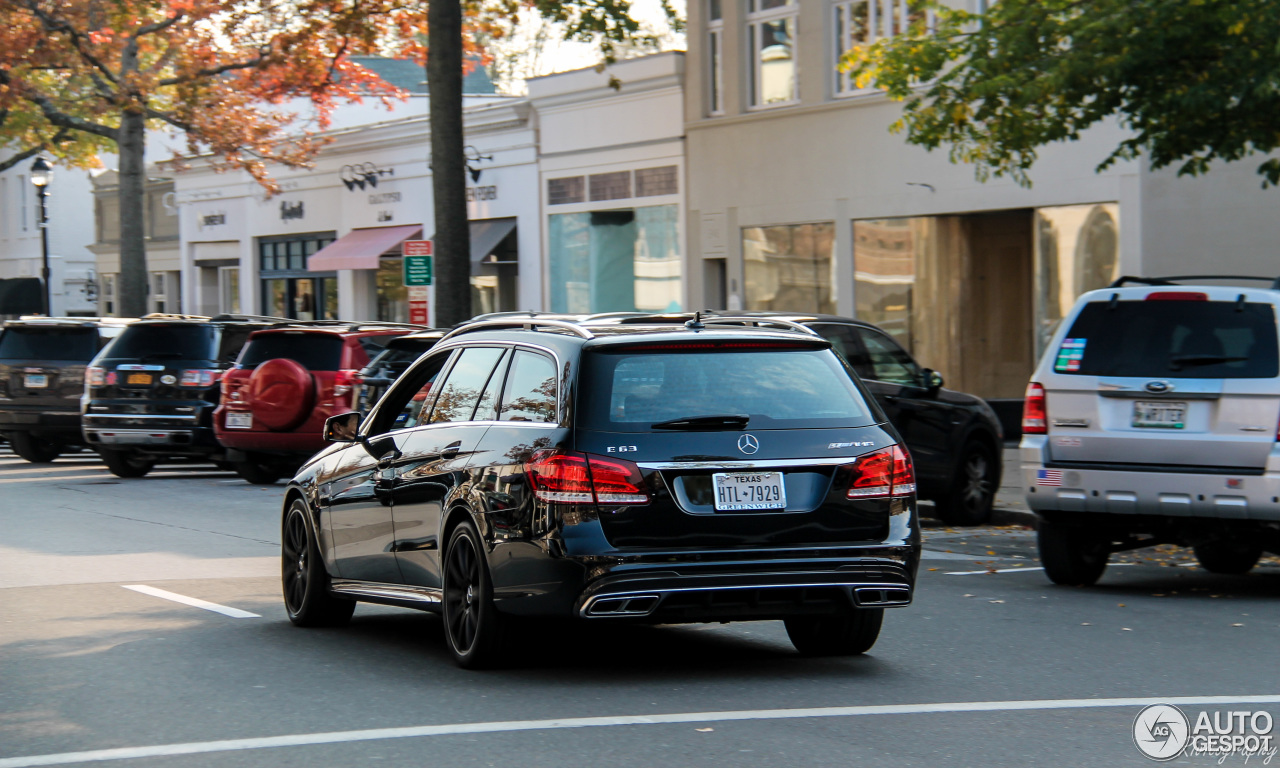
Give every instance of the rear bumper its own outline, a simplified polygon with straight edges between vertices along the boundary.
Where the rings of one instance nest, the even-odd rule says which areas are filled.
[[[1268,469],[1261,472],[1235,473],[1225,468],[1220,471],[1206,467],[1203,472],[1191,472],[1079,468],[1068,465],[1056,466],[1046,462],[1046,441],[1044,436],[1024,436],[1020,447],[1022,483],[1027,504],[1034,512],[1093,513],[1121,516],[1155,516],[1190,519],[1280,522],[1280,471]],[[1040,476],[1048,467],[1051,477]]]
[[[172,455],[209,455],[222,451],[214,437],[212,429],[205,427],[182,428],[160,427],[155,428],[86,426],[82,430],[88,445],[119,449],[133,449],[145,452]]]
[[[40,435],[80,439],[80,416],[78,403],[67,409],[57,409],[37,406],[17,407],[9,405],[0,406],[0,432],[28,432]]]

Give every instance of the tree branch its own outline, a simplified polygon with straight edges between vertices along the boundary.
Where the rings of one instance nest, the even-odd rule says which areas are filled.
[[[196,71],[179,77],[167,78],[159,81],[159,86],[172,86],[216,76],[228,72],[256,67],[267,59],[267,55],[260,51],[254,59],[245,61],[230,63],[211,68]]]
[[[77,29],[66,20],[54,17],[43,11],[39,3],[34,0],[27,0],[26,6],[41,22],[42,26],[49,32],[64,32],[69,36],[75,48],[81,57],[101,74],[92,76],[97,86],[108,96],[112,90],[99,80],[100,76],[104,77],[113,85],[119,85],[118,77],[104,63],[95,56],[89,48],[89,42],[86,34]]]
[[[23,90],[20,96],[40,108],[43,115],[50,123],[58,127],[97,135],[115,141],[119,140],[117,129],[67,114],[58,109],[50,98],[42,94]]]

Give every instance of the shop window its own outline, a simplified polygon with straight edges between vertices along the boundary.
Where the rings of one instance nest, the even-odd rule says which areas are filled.
[[[375,278],[376,287],[377,321],[409,323],[408,290],[403,282],[403,259],[398,257],[381,259]]]
[[[335,240],[333,232],[262,238],[258,240],[259,265],[262,284],[262,301],[264,314],[302,320],[318,320],[337,319],[337,278],[334,272],[307,272],[306,258]]]
[[[548,220],[551,309],[556,312],[587,313],[614,311],[680,311],[682,277],[679,242],[677,206],[669,205],[583,213],[551,215]]]
[[[1119,276],[1119,212],[1117,203],[1063,206],[1036,209],[1035,214],[1035,277],[1036,357],[1041,354],[1063,317],[1082,293],[1106,287]]]
[[[830,223],[807,224],[744,228],[743,233],[743,248],[746,309],[826,313],[835,313],[834,266],[834,225]]]
[[[241,312],[239,277],[239,267],[223,267],[218,269],[219,289],[219,307],[221,312],[236,314]]]
[[[796,78],[795,44],[798,7],[793,0],[749,0],[747,22],[751,87],[750,91],[751,107],[779,106],[795,102],[798,98]]]
[[[591,202],[631,198],[631,171],[623,171],[600,174],[594,174],[589,177],[590,196]]]
[[[641,197],[678,194],[678,178],[677,165],[658,167],[635,170],[635,196]]]
[[[712,115],[722,114],[724,110],[723,79],[723,47],[724,33],[721,0],[708,0],[708,43],[707,47],[708,63],[708,112]]]
[[[571,204],[584,202],[585,198],[584,178],[582,176],[548,179],[548,205],[554,205]]]
[[[855,277],[855,305],[858,318],[874,324],[887,331],[906,349],[913,350],[912,316],[916,267],[916,244],[926,240],[927,219],[896,218],[892,219],[860,221],[854,223]]]

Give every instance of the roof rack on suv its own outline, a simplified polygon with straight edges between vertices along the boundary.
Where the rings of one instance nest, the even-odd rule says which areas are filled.
[[[613,317],[617,318],[620,325],[638,325],[648,323],[676,323],[697,318],[702,324],[737,325],[748,325],[752,327],[761,327],[765,325],[772,325],[814,336],[820,335],[801,323],[777,318],[752,316],[720,315],[712,310],[704,310],[700,312],[682,312],[641,315],[633,314],[614,313]]]
[[[260,322],[283,323],[298,322],[289,318],[273,316],[264,316],[260,315],[223,313],[207,318],[198,318],[210,320],[216,322]]]
[[[401,328],[415,331],[424,330],[431,330],[430,326],[411,323],[388,321],[318,320],[284,319],[274,324],[277,327],[315,327],[334,328],[353,331],[363,328],[381,329],[386,328]]]
[[[515,318],[482,320],[466,324],[452,330],[443,336],[438,343],[442,343],[457,335],[484,330],[492,330],[504,328],[523,328],[527,330],[536,330],[540,327],[546,327],[569,331],[585,339],[592,339],[596,336],[585,328],[575,323],[566,321],[532,317],[524,319]]]
[[[778,325],[790,330],[821,338],[818,333],[804,325],[796,322],[774,318],[767,318],[744,316],[713,316],[701,318],[703,324],[718,324],[737,325],[741,323],[747,323],[754,327],[760,327],[764,325]]]
[[[1178,281],[1203,280],[1244,280],[1269,282],[1271,290],[1280,290],[1280,277],[1245,276],[1241,275],[1187,275],[1183,276],[1150,277],[1122,276],[1110,284],[1108,288],[1119,288],[1128,283],[1156,286],[1176,285]]]
[[[186,320],[207,321],[212,318],[206,316],[169,313],[149,313],[141,317],[142,320]]]

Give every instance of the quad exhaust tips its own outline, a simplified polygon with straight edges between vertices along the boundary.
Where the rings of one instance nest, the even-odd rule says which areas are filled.
[[[591,617],[603,617],[646,616],[653,612],[657,607],[660,600],[660,595],[629,595],[617,597],[603,597],[593,600],[584,611],[585,615]]]
[[[908,605],[911,601],[911,594],[908,588],[900,586],[887,586],[885,587],[860,587],[853,590],[856,604],[860,607],[880,607]]]

